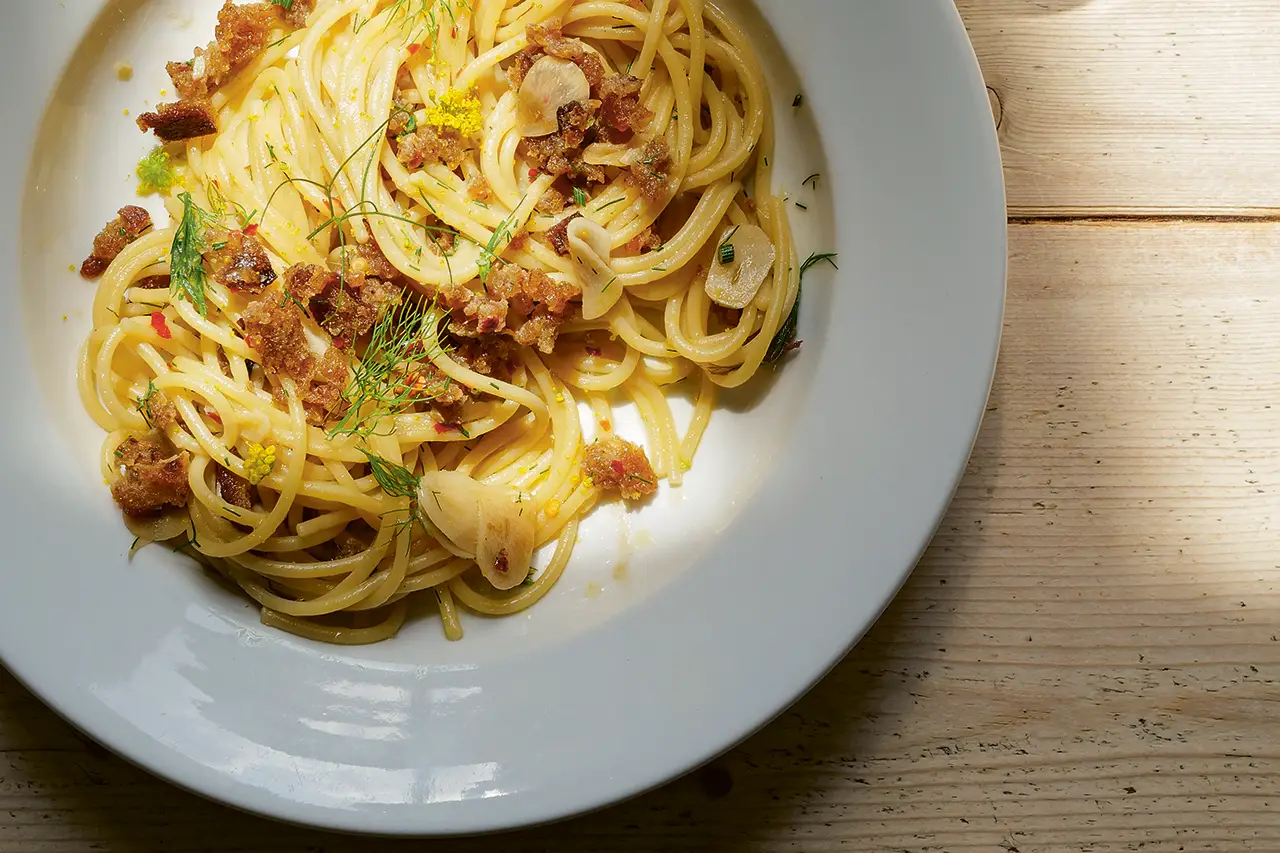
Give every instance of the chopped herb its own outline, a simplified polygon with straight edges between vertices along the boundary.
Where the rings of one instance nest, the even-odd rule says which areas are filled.
[[[797,345],[796,338],[802,293],[798,290],[795,303],[791,312],[776,334],[767,351],[765,361],[771,364],[775,364]],[[826,262],[838,270],[836,262],[838,255],[834,253],[810,254],[800,267],[801,286],[805,272],[820,263]]]
[[[802,106],[804,101],[804,97],[803,94],[797,94],[793,101],[793,107],[798,108]]]
[[[154,381],[149,379],[147,388],[143,397],[139,398],[136,403],[135,409],[143,418],[148,428],[154,428],[150,410],[151,403],[157,391]]]
[[[601,290],[601,293],[604,293],[606,291],[617,281],[618,277],[614,276]]]
[[[219,241],[210,245],[210,248],[214,251],[220,251],[226,248],[228,242],[224,241]]]
[[[200,544],[196,537],[196,532],[193,525],[192,529],[188,532],[184,534],[184,540],[174,548],[175,552],[179,553],[189,549],[195,553],[199,553]]]
[[[584,190],[579,187],[573,187],[573,197],[575,204],[579,207],[586,207],[588,202],[588,198]]]
[[[293,303],[305,315],[309,316],[307,306],[300,301],[286,286],[283,290],[282,297],[279,307],[283,308],[288,304]]]
[[[806,186],[812,182],[814,191],[818,190],[818,184],[821,177],[821,173],[816,173],[809,176],[802,182],[802,186]]]
[[[717,250],[719,257],[724,258],[726,247],[729,251],[730,261],[720,261],[724,263],[732,262],[734,250],[731,241],[741,226],[735,226],[725,238],[719,246]]]
[[[294,0],[270,0],[273,4],[281,7],[286,10],[291,10],[294,2]]]
[[[735,250],[732,243],[725,243],[719,247],[719,260],[722,265],[727,265],[733,263],[735,259]]]
[[[654,482],[641,476],[633,473],[628,475],[630,479],[636,480],[651,486],[654,485]]]
[[[808,211],[808,209],[807,205],[805,205],[799,202],[796,202],[795,204],[797,208]]]
[[[619,203],[625,202],[627,199],[623,197],[607,203],[597,207],[596,210],[598,212],[602,211]]]
[[[838,255],[837,253],[825,253],[819,254],[815,253],[810,255],[802,264],[800,268],[801,278],[811,268],[823,262],[829,263],[832,267],[838,270],[839,268],[836,262]]]
[[[768,167],[769,165],[769,159],[767,156],[763,158],[763,162],[764,166]]]

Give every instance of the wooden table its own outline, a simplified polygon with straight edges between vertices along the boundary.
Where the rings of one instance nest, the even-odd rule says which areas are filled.
[[[1280,47],[1278,0],[959,0],[985,69],[1004,147],[1011,220],[1010,290],[1002,365],[970,470],[932,547],[899,599],[855,652],[796,708],[713,766],[639,800],[566,825],[488,840],[431,845],[343,839],[249,818],[169,787],[85,742],[4,674],[0,674],[0,853],[215,850],[284,853],[437,849],[454,851],[831,851],[1045,853],[1280,851],[1280,396]]]

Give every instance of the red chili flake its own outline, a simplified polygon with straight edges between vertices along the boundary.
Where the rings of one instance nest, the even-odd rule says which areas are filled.
[[[600,423],[601,428],[608,432],[612,432],[612,425],[610,420],[606,419],[602,419],[599,423]]]
[[[626,474],[625,468],[622,462],[614,459],[610,464],[611,469],[620,476],[622,476]]]
[[[461,428],[460,424],[448,423],[437,423],[434,428],[438,434],[444,434],[452,432],[459,432]]]
[[[410,44],[407,49],[410,54],[414,55],[420,50],[421,46],[417,44]]]
[[[203,409],[205,415],[218,424],[224,423],[217,411],[207,407]]]
[[[252,237],[257,235],[259,228],[257,223],[247,225],[243,230],[244,236]]]
[[[164,314],[158,311],[151,314],[151,325],[159,337],[163,339],[168,340],[172,338],[172,333],[167,324]]]
[[[344,335],[339,335],[333,338],[333,345],[340,350],[345,348],[347,344]]]
[[[451,34],[451,38],[456,39],[458,38],[459,31],[456,24],[452,27]]]
[[[595,347],[591,346],[587,346],[586,349],[587,354],[594,357],[598,357],[602,354],[601,350]]]
[[[531,168],[528,173],[529,179],[534,179],[538,177],[539,171],[537,168]]]

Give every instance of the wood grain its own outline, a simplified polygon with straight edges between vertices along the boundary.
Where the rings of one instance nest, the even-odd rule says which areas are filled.
[[[1274,99],[1280,87],[1276,42],[1280,32],[1280,4],[1269,0],[984,0],[957,0],[980,58],[990,90],[999,99],[1009,201],[1013,214],[1032,214],[1064,210],[1083,211],[1277,214],[1280,200],[1280,114]]]
[[[451,851],[827,851],[1088,853],[1280,850],[1280,583],[1276,542],[1280,513],[1280,273],[1280,227],[1268,224],[1046,224],[1012,226],[1010,295],[1004,356],[984,429],[953,508],[925,559],[896,603],[852,656],[791,712],[710,768],[632,803],[564,825],[488,840],[437,845]],[[278,826],[236,814],[164,785],[84,742],[6,677],[0,680],[0,853],[91,850],[309,853],[422,849],[421,843],[356,841]]]
[[[1280,851],[1280,334],[1280,157],[1280,47],[1280,3],[1267,0],[957,0],[985,67],[1000,123],[1011,205],[1010,295],[1002,362],[985,424],[968,472],[937,538],[901,596],[851,656],[789,713],[710,767],[631,803],[566,824],[492,839],[434,843],[355,840],[290,828],[235,813],[159,782],[83,740],[0,671],[0,853],[146,852],[333,853],[423,850],[606,853],[621,850],[921,853],[1087,853]]]

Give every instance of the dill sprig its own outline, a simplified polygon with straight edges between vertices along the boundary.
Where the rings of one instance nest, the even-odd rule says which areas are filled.
[[[149,379],[147,388],[143,397],[139,398],[136,402],[135,410],[141,415],[148,428],[154,428],[150,411],[150,405],[154,397],[158,391],[153,380]]]
[[[431,533],[422,516],[417,497],[421,478],[406,467],[389,461],[364,448],[359,448],[368,461],[371,474],[384,493],[393,498],[409,499],[408,507],[387,512],[384,516],[403,512],[408,513],[404,518],[393,523],[391,527],[398,528],[417,523],[427,532]]]
[[[174,234],[170,254],[171,292],[175,298],[185,297],[194,304],[202,316],[207,316],[207,305],[205,291],[205,271],[203,263],[204,241],[204,226],[217,220],[213,215],[197,206],[188,191],[179,195],[183,205],[183,214]]]
[[[393,463],[361,447],[361,451],[367,459],[371,473],[381,489],[389,496],[400,498],[416,498],[421,478],[414,474],[406,467]]]
[[[273,191],[263,209],[263,220],[277,193],[290,184],[308,185],[319,189],[323,194],[328,217],[305,237],[309,242],[330,227],[337,228],[340,263],[339,273],[340,290],[345,289],[348,267],[347,236],[343,226],[351,220],[372,217],[381,217],[423,230],[430,241],[439,248],[438,234],[458,235],[456,229],[443,226],[433,226],[407,217],[381,211],[368,196],[369,182],[377,159],[378,149],[376,145],[372,146],[362,171],[360,182],[360,199],[351,207],[339,213],[335,190],[338,181],[363,150],[385,133],[386,129],[397,116],[404,115],[412,119],[414,113],[402,107],[395,107],[388,118],[377,127],[337,168],[328,182],[324,183],[308,178],[288,176]],[[451,283],[453,279],[451,266],[446,257],[446,265]]]
[[[477,263],[480,280],[487,290],[487,280],[491,272],[493,263],[499,259],[505,245],[509,243],[513,236],[512,230],[524,202],[523,197],[510,215],[502,221],[493,233],[486,246],[481,247],[480,257]]]
[[[789,352],[797,346],[796,341],[804,275],[813,267],[823,262],[830,263],[833,268],[839,269],[836,261],[838,253],[814,253],[800,265],[800,284],[792,310],[774,337],[767,351],[765,358],[765,363],[776,364]]]
[[[446,352],[439,339],[440,326],[445,317],[444,313],[436,310],[434,303],[423,306],[413,301],[406,301],[386,311],[373,328],[369,342],[359,362],[352,364],[352,377],[342,396],[349,408],[340,421],[329,432],[330,439],[339,435],[369,435],[383,419],[405,412],[414,406],[434,400],[449,387],[449,380],[429,382],[424,371],[431,361]]]

